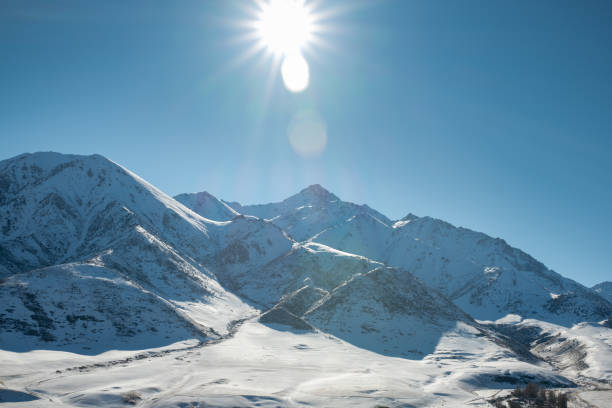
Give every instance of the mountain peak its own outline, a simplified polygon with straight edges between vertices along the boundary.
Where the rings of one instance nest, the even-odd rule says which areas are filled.
[[[400,228],[413,221],[419,219],[419,217],[411,213],[410,213],[406,215],[406,216],[399,220],[394,222],[393,224],[393,228]]]
[[[61,164],[77,160],[98,160],[111,163],[111,161],[104,157],[98,154],[86,155],[65,154],[51,151],[46,151],[44,152],[24,153],[14,157],[4,160],[0,162],[0,167],[14,165],[12,164],[23,163],[34,164],[38,167],[44,169],[51,169]]]
[[[177,197],[185,197],[190,196],[194,197],[198,199],[198,201],[203,201],[211,199],[217,200],[217,198],[207,191],[199,191],[201,192],[189,193],[183,193],[176,196],[173,198],[177,199]]]
[[[175,199],[194,211],[205,218],[217,221],[228,221],[240,214],[227,204],[225,203],[206,191],[202,191],[195,193],[186,193],[175,196]]]
[[[335,200],[339,199],[335,195],[331,193],[319,184],[313,184],[300,191],[297,195],[303,196],[303,195],[315,198],[322,200]]]
[[[412,221],[418,219],[419,217],[414,214],[410,213],[409,213],[399,221]]]

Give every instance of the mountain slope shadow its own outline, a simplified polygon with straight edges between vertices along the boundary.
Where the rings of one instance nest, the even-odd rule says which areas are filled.
[[[261,315],[258,320],[262,323],[273,329],[283,331],[290,331],[298,333],[301,332],[310,332],[314,331],[314,327],[309,324],[302,319],[281,306],[276,306]]]
[[[420,359],[434,352],[441,338],[451,332],[472,336],[482,336],[482,332],[471,319],[451,302],[437,292],[430,289],[408,272],[383,266],[379,266],[363,273],[357,273],[329,291],[310,285],[306,285],[282,297],[276,305],[261,315],[260,322],[274,329],[292,331],[299,334],[316,328],[357,346],[383,355],[413,359]]]
[[[254,268],[232,275],[232,280],[241,284],[233,288],[238,295],[250,300],[254,306],[265,312],[260,318],[261,322],[273,328],[299,332],[313,327],[360,347],[383,354],[413,359],[419,359],[435,351],[440,338],[450,331],[456,330],[459,323],[470,332],[481,333],[471,318],[438,292],[426,286],[423,282],[407,271],[389,267],[360,256],[343,252],[315,243],[295,244],[289,253],[274,260],[261,268]]]
[[[8,389],[0,389],[0,403],[10,403],[29,402],[41,399],[33,395],[19,391]]]
[[[355,345],[381,354],[412,359],[421,359],[425,356],[434,352],[441,337],[453,330],[461,323],[468,331],[472,323],[471,319],[444,297],[428,288],[420,281],[408,272],[388,267],[380,267],[365,273],[356,275],[314,304],[304,315],[304,320],[320,329]]]

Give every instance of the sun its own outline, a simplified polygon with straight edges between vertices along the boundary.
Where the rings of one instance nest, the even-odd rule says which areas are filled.
[[[267,0],[269,1],[260,3],[260,8],[257,19],[256,25],[256,29],[261,40],[269,50],[276,54],[280,54],[284,56],[298,54],[302,52],[302,48],[306,46],[312,39],[314,25],[314,21],[310,8],[306,5],[304,0]]]
[[[307,89],[310,81],[310,72],[308,64],[303,55],[303,49],[313,41],[313,34],[315,23],[311,8],[302,0],[261,0],[256,18],[255,27],[259,42],[274,55],[282,59],[281,74],[286,89],[297,94]]]
[[[286,89],[294,94],[305,91],[310,85],[312,74],[309,63],[310,58],[322,61],[319,51],[328,52],[336,48],[325,39],[327,33],[333,32],[334,19],[349,11],[353,6],[331,7],[325,5],[326,0],[242,0],[241,4],[245,13],[240,19],[228,22],[241,30],[234,38],[239,42],[248,42],[248,47],[228,64],[227,69],[240,65],[253,58],[258,60],[257,66],[270,64],[268,76],[266,80],[266,95],[270,95],[279,73]]]

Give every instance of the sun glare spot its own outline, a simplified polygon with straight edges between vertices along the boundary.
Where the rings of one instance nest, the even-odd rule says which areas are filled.
[[[281,66],[281,74],[286,88],[290,91],[296,93],[304,91],[308,87],[309,81],[309,67],[307,62],[301,54],[293,54],[285,57]]]

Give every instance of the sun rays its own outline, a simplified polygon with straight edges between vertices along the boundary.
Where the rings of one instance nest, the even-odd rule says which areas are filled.
[[[293,94],[302,93],[308,89],[312,79],[309,58],[319,62],[325,58],[325,53],[334,49],[325,37],[336,29],[337,17],[348,12],[352,7],[326,7],[323,0],[250,0],[242,2],[242,17],[225,23],[240,29],[230,41],[234,44],[240,43],[244,46],[239,54],[223,68],[225,72],[238,67],[252,65],[258,71],[264,66],[269,73],[261,77],[261,82],[258,86],[261,92],[257,106],[261,109],[260,120],[263,120],[276,92],[279,75],[286,90]],[[292,114],[292,119],[287,129],[287,134],[292,150],[300,156],[309,159],[319,157],[324,151],[327,144],[327,125],[324,118],[317,110],[316,104],[308,107],[296,109]]]
[[[310,77],[308,64],[302,53],[302,48],[308,45],[312,38],[314,27],[314,23],[311,10],[304,1],[296,0],[270,0],[266,2],[259,2],[259,10],[255,22],[256,31],[258,38],[268,50],[282,58],[281,72],[283,81],[287,90],[295,93],[304,91],[309,85]]]
[[[320,42],[319,35],[321,31],[321,15],[317,10],[318,3],[301,0],[255,0],[249,11],[249,18],[245,25],[249,31],[246,38],[253,43],[248,53],[258,53],[263,52],[270,57],[274,77],[280,72],[285,88],[291,92],[298,93],[307,89],[310,82],[310,69],[305,54]]]

